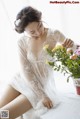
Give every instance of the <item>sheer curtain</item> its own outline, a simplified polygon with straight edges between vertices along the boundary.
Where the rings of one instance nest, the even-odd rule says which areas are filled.
[[[20,35],[17,34],[14,29],[14,21],[17,13],[20,9],[26,5],[30,4],[29,3],[29,1],[27,0],[16,0],[18,1],[14,0],[15,1],[7,0],[0,0],[0,91],[1,93],[4,89],[9,80],[11,80],[11,79],[13,76],[18,70],[19,63],[18,62],[17,46],[17,40],[19,39]]]
[[[18,71],[19,64],[18,62],[17,45],[17,41],[21,35],[18,35],[14,30],[14,24],[13,24],[17,13],[20,9],[27,5],[30,5],[38,9],[43,12],[43,17],[44,25],[51,28],[60,30],[65,36],[70,38],[76,42],[79,43],[80,35],[79,30],[80,32],[80,15],[79,17],[80,9],[80,5],[78,4],[51,4],[50,5],[49,0],[42,0],[44,1],[38,0],[13,0],[15,1],[7,0],[0,0],[0,88],[2,85],[2,88],[7,84],[10,79],[11,81],[12,76]],[[64,75],[63,77],[61,74],[58,74],[60,78],[61,77],[62,80],[58,80],[57,86],[64,85],[63,87],[64,87],[68,85],[69,87],[70,83],[66,85],[65,84],[63,80],[64,79]],[[59,79],[58,78],[58,76],[56,77],[56,72],[55,74],[55,78]]]

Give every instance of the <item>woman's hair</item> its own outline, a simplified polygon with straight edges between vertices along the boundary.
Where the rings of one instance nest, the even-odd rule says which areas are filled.
[[[15,30],[19,33],[23,33],[25,29],[25,26],[26,28],[28,24],[32,22],[39,22],[41,19],[42,13],[39,11],[35,9],[30,6],[24,8],[17,14],[16,19],[14,23],[15,25]]]

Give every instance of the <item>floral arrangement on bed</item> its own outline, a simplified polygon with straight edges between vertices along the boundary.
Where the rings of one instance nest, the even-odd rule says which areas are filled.
[[[51,66],[54,70],[59,71],[65,75],[65,74],[69,74],[67,76],[67,83],[69,80],[71,76],[73,78],[76,79],[80,78],[80,46],[77,46],[77,48],[73,53],[73,50],[71,49],[67,49],[61,45],[54,46],[56,47],[52,49],[48,46],[50,45],[45,45],[43,49],[49,54],[47,55],[50,55],[52,57],[51,60],[47,61],[49,60],[46,60],[46,63]]]

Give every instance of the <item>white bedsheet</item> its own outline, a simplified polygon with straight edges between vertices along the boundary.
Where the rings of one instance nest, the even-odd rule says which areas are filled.
[[[55,108],[50,110],[45,114],[41,116],[41,119],[80,119],[80,96],[76,94],[72,93],[67,93],[65,94],[61,94],[60,96],[61,102],[58,106],[57,104],[57,108],[56,106]]]

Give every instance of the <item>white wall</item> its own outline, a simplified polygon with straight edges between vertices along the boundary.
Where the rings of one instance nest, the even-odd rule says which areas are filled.
[[[1,86],[3,82],[3,85],[7,83],[12,77],[17,70],[18,72],[18,64],[17,47],[17,41],[20,36],[14,30],[14,24],[13,24],[17,13],[20,9],[27,5],[30,5],[35,7],[41,11],[42,11],[43,15],[43,21],[47,22],[45,24],[45,25],[54,29],[58,29],[62,32],[63,32],[65,36],[70,38],[74,40],[75,42],[79,43],[80,35],[80,14],[80,5],[78,4],[68,4],[64,5],[60,4],[51,4],[50,5],[49,0],[16,0],[18,1],[14,0],[12,1],[10,0],[0,0],[0,73],[0,80]],[[58,75],[57,77],[56,77],[56,73],[55,76],[55,78],[64,78],[64,77],[59,74]],[[61,81],[59,80],[62,85],[64,84],[64,88],[65,87],[65,83],[63,83],[65,81],[61,80]],[[67,84],[66,86],[69,85],[71,84]]]

